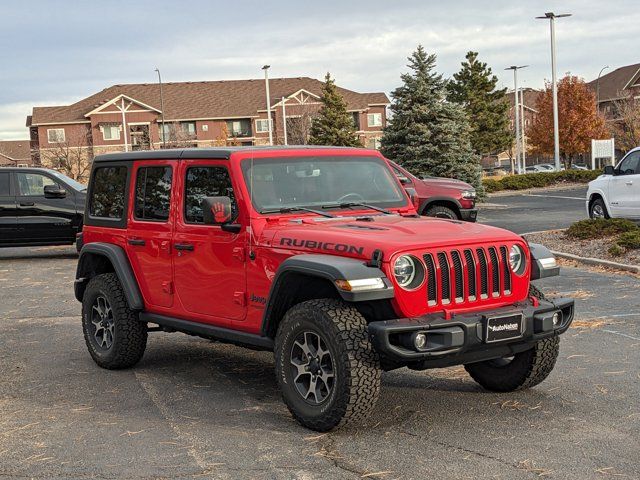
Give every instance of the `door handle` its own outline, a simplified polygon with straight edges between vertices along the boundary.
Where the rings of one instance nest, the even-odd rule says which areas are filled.
[[[146,242],[145,241],[144,239],[128,239],[128,244],[136,246],[144,246]]]
[[[624,183],[627,185],[633,185],[633,181],[628,181]]]
[[[33,202],[20,202],[19,206],[33,206],[36,204]]]
[[[174,244],[174,248],[177,250],[181,250],[192,251],[194,250],[194,245],[192,244],[188,244],[184,243],[186,244]]]

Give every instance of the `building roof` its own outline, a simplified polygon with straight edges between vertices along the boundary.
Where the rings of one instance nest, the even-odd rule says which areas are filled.
[[[611,72],[601,76],[599,80],[599,96],[600,102],[605,101],[612,100],[620,98],[623,94],[622,92],[630,86],[639,82],[640,72],[640,63],[624,66],[616,69]],[[598,90],[598,80],[596,79],[586,84],[594,91]]]
[[[542,93],[542,91],[537,89],[529,88],[523,88],[522,91],[523,91],[524,107],[534,112],[538,112],[536,106],[538,99]],[[514,92],[510,90],[507,94],[507,96],[512,109],[514,105]]]
[[[163,100],[166,121],[201,119],[243,117],[256,116],[259,110],[266,110],[265,93],[265,83],[261,78],[251,80],[235,80],[163,83]],[[68,106],[34,107],[31,122],[31,126],[41,124],[87,122],[86,114],[120,95],[125,95],[160,111],[160,91],[158,83],[136,84],[114,85]],[[289,96],[301,90],[305,90],[316,95],[320,95],[323,82],[309,77],[297,77],[295,78],[275,78],[269,80],[271,104],[276,104],[283,97]],[[347,104],[348,110],[363,110],[374,104],[390,104],[386,93],[360,93],[338,87]]]
[[[14,141],[0,141],[0,165],[14,165],[17,163],[31,162],[30,145],[30,140],[16,140]]]

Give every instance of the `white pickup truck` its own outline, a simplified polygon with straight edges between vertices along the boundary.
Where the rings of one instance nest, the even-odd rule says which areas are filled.
[[[617,218],[640,219],[640,146],[629,151],[616,167],[610,166],[605,167],[604,174],[589,183],[586,203],[586,207],[590,218]]]

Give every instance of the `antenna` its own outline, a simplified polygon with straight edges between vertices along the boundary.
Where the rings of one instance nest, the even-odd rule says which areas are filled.
[[[253,208],[253,204],[252,200],[253,194],[254,160],[254,153],[252,150],[251,154],[250,167],[251,172],[250,174],[249,209],[249,217],[248,221],[249,233],[249,259],[254,260],[256,256],[253,247],[254,242],[253,241],[252,216],[251,212]]]

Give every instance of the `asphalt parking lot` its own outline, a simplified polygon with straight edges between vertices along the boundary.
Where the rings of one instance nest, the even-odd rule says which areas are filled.
[[[521,234],[545,230],[565,228],[571,225],[575,221],[588,218],[585,205],[587,186],[558,189],[541,190],[529,192],[496,195],[487,199],[488,204],[479,204],[478,222],[484,223],[508,229]]]
[[[528,479],[544,476],[550,478],[638,478],[640,451],[640,371],[640,307],[638,278],[566,267],[561,277],[544,281],[545,290],[574,296],[578,301],[576,326],[564,334],[559,362],[548,380],[532,390],[507,394],[494,394],[483,391],[459,367],[418,373],[404,369],[384,374],[381,397],[373,415],[363,427],[320,435],[300,427],[290,416],[279,397],[274,378],[272,355],[176,334],[152,333],[143,361],[134,369],[123,371],[100,370],[87,354],[72,288],[76,259],[72,248],[1,249],[0,255],[0,478],[162,478],[193,477],[230,479],[479,478]]]

